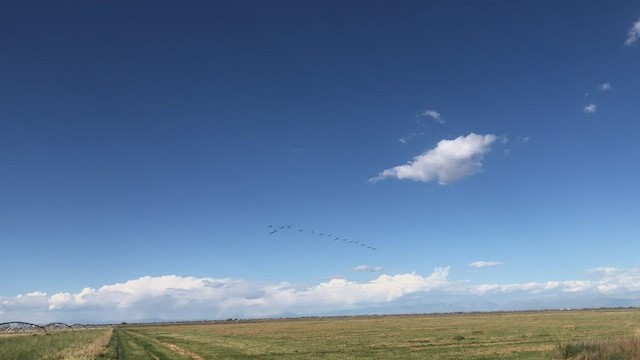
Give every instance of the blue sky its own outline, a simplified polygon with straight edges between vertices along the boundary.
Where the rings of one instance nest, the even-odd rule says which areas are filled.
[[[625,304],[640,305],[640,262],[637,257],[639,160],[640,6],[636,1],[561,3],[546,1],[508,3],[499,1],[369,2],[138,2],[117,2],[52,4],[45,2],[4,5],[0,17],[0,174],[0,240],[6,270],[0,283],[0,320],[119,320],[151,318],[200,318],[382,312],[463,310],[593,305],[623,299]],[[369,244],[375,251],[323,236],[319,232]],[[269,227],[292,224],[292,229],[269,235]],[[212,305],[219,298],[232,299],[224,310]],[[201,292],[211,286],[231,292]]]

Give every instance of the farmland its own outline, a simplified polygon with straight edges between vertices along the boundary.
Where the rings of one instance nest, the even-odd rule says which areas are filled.
[[[39,359],[46,360],[70,359],[79,360],[85,360],[96,359],[100,354],[104,352],[112,336],[112,329],[94,329],[96,330],[74,331],[59,331],[51,332],[49,336],[43,333],[23,334],[6,334],[0,335],[0,359],[5,360]]]
[[[99,359],[313,359],[421,359],[425,358],[444,359],[551,359],[560,357],[559,344],[592,342],[598,339],[620,338],[637,334],[640,327],[640,310],[592,310],[588,311],[562,311],[429,315],[383,316],[240,321],[177,324],[129,325],[115,328],[112,339]],[[29,346],[36,354],[37,348],[45,346],[49,352],[46,359],[81,359],[69,355],[72,347],[78,349],[78,342],[107,345],[105,330],[91,330],[41,336],[24,336],[0,337],[0,359],[12,359],[10,348]],[[71,344],[69,339],[82,335],[86,337]],[[51,345],[65,341],[65,345]],[[43,339],[49,343],[33,341]],[[55,350],[63,354],[56,357]]]

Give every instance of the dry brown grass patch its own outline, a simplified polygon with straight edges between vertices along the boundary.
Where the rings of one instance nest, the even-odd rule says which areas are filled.
[[[89,360],[96,359],[108,346],[112,336],[113,329],[111,329],[103,334],[103,335],[88,343],[67,348],[62,351],[61,358],[65,360]],[[92,330],[84,330],[87,331],[94,331]]]

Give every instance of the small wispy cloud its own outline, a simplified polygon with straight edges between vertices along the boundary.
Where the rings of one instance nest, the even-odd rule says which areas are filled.
[[[595,104],[589,104],[583,108],[584,113],[591,114],[596,112],[597,110],[597,105]]]
[[[640,37],[640,18],[639,20],[635,22],[628,32],[628,36],[624,44],[626,46],[632,46]]]
[[[414,131],[407,134],[407,135],[400,138],[397,141],[403,144],[406,144],[419,136],[426,134],[423,132],[425,131]]]
[[[395,178],[401,180],[409,180],[427,182],[437,178],[441,185],[452,183],[465,177],[470,176],[482,170],[482,162],[484,154],[490,151],[490,145],[500,138],[493,134],[481,135],[473,133],[466,136],[461,136],[452,140],[441,140],[436,147],[425,152],[406,164],[386,169],[368,181],[374,183],[387,178]]]
[[[524,136],[526,137],[523,137],[521,141],[524,143],[529,142],[531,138],[528,136]]]
[[[426,110],[422,112],[421,113],[420,115],[434,119],[437,123],[442,124],[446,123],[445,122],[440,113],[434,110]]]
[[[503,265],[505,263],[494,261],[474,261],[476,262],[469,263],[468,266],[477,268],[481,268],[495,266]]]
[[[354,266],[353,270],[363,272],[374,272],[381,271],[384,269],[380,266],[360,265],[355,267]]]
[[[611,276],[616,275],[622,272],[622,270],[618,268],[612,267],[598,267],[590,270],[589,273],[593,275]]]
[[[598,85],[598,89],[601,91],[609,91],[613,90],[611,83],[607,82],[605,83],[601,83],[603,84]]]

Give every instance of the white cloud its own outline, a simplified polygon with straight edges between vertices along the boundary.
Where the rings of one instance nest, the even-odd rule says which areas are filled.
[[[612,85],[608,82],[606,83],[605,83],[598,85],[598,89],[601,91],[608,91],[613,90],[613,89]]]
[[[13,298],[8,298],[0,300],[0,304],[6,307],[15,308],[28,307],[34,304],[41,304],[45,303],[47,298],[47,294],[39,291],[23,294],[25,295],[20,294]]]
[[[360,265],[353,268],[353,270],[357,271],[370,272],[374,272],[381,271],[383,268],[379,266]]]
[[[21,321],[58,321],[86,316],[93,321],[115,321],[130,319],[148,319],[161,317],[166,319],[249,317],[262,317],[277,316],[284,313],[309,314],[341,310],[394,301],[408,294],[419,292],[427,292],[448,286],[449,268],[437,268],[428,277],[412,273],[380,276],[368,282],[356,282],[341,278],[334,278],[312,286],[292,286],[288,283],[265,284],[241,280],[185,277],[173,275],[156,277],[147,276],[121,283],[94,288],[86,288],[75,294],[64,292],[47,297],[43,292],[32,295],[19,295],[15,297],[0,297],[0,322],[4,319],[16,320],[14,315],[20,314]]]
[[[410,141],[421,135],[424,135],[424,132],[420,131],[416,131],[410,133],[405,136],[398,139],[398,143],[399,142],[403,144],[407,144]]]
[[[588,114],[591,114],[596,112],[597,110],[597,105],[593,104],[589,104],[583,108],[583,111]]]
[[[535,282],[516,284],[485,284],[469,287],[470,293],[485,294],[490,292],[501,293],[509,293],[521,291],[525,291],[531,293],[539,293],[547,291],[557,291],[561,293],[574,293],[587,292],[605,294],[609,294],[616,293],[617,295],[632,294],[640,291],[640,269],[623,269],[608,267],[594,269],[588,272],[595,278],[590,279],[559,281]]]
[[[449,311],[453,308],[472,310],[487,310],[472,304],[494,303],[500,309],[530,309],[576,303],[582,306],[601,306],[609,299],[618,307],[622,298],[628,306],[640,306],[640,269],[625,269],[606,267],[591,270],[586,279],[498,284],[482,283],[473,285],[468,281],[450,280],[450,267],[442,267],[425,276],[415,273],[381,275],[370,281],[359,282],[341,278],[335,278],[309,286],[295,286],[286,282],[274,283],[260,283],[243,280],[185,277],[174,275],[155,277],[144,277],[98,288],[86,288],[77,293],[59,293],[49,296],[41,291],[12,297],[0,296],[0,321],[24,321],[44,323],[54,321],[74,321],[78,320],[115,322],[124,320],[165,319],[220,319],[232,317],[247,318],[340,313],[379,312],[385,309],[392,312],[396,309],[406,310],[406,303],[413,301],[419,305],[414,311]]]
[[[502,265],[505,263],[493,261],[476,261],[469,264],[467,265],[471,267],[480,268],[494,266]]]
[[[619,274],[621,270],[617,268],[613,267],[600,267],[592,269],[590,271],[591,274],[606,276],[610,276]]]
[[[624,44],[627,46],[632,46],[640,37],[640,18],[639,20],[635,22],[628,32],[628,36]]]
[[[434,110],[426,110],[422,112],[421,115],[426,117],[430,117],[440,124],[444,124],[445,122],[440,113]]]
[[[397,166],[383,171],[368,181],[373,183],[388,178],[396,178],[402,180],[409,180],[427,182],[437,178],[440,184],[449,184],[476,173],[482,170],[482,162],[484,154],[490,151],[490,145],[499,138],[492,134],[482,135],[472,133],[466,136],[461,136],[452,140],[441,140],[435,148],[429,150],[422,154],[417,156],[411,161],[404,165]]]

